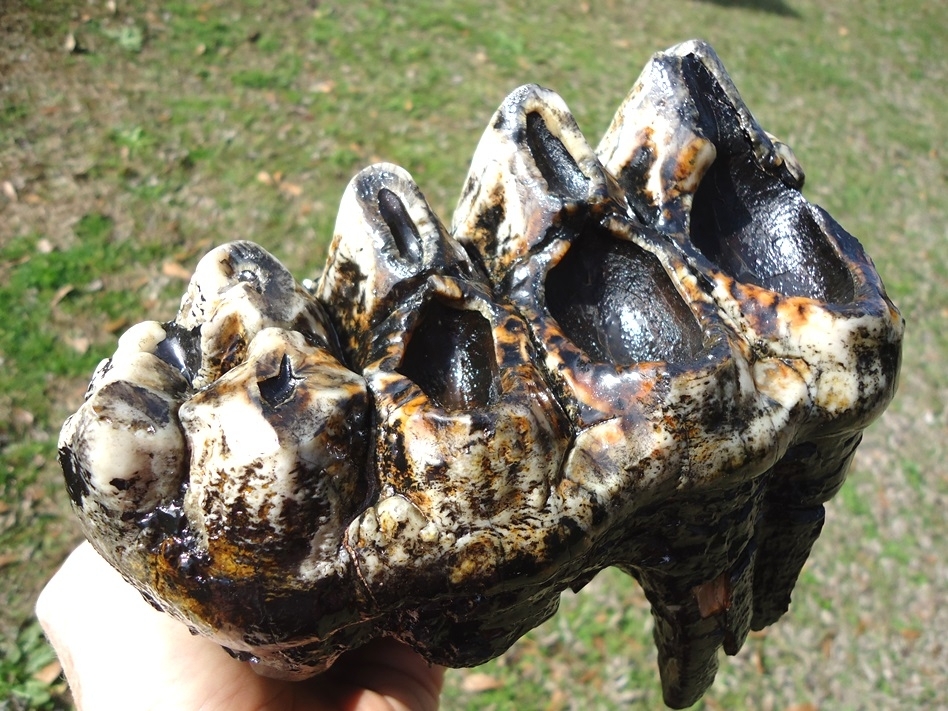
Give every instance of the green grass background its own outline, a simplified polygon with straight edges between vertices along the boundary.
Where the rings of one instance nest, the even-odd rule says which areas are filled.
[[[503,97],[520,83],[537,82],[561,93],[593,146],[651,53],[696,36],[712,42],[760,124],[792,146],[807,172],[807,193],[864,243],[908,323],[900,394],[884,418],[870,429],[784,619],[723,662],[716,684],[696,708],[823,709],[948,708],[948,522],[948,420],[948,289],[945,117],[948,113],[948,5],[943,2],[776,0],[545,2],[349,2],[0,0],[0,506],[0,710],[63,707],[62,683],[36,674],[53,660],[29,615],[38,590],[77,539],[54,459],[59,424],[79,403],[94,363],[111,352],[121,329],[144,318],[171,319],[188,271],[208,247],[232,239],[254,239],[279,256],[299,277],[318,275],[344,185],[361,167],[382,159],[406,166],[443,220],[449,219],[477,139]],[[661,708],[647,606],[631,580],[609,570],[579,595],[566,595],[561,613],[484,669],[449,673],[445,709]]]

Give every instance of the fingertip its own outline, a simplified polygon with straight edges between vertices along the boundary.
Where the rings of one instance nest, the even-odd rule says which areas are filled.
[[[444,680],[445,668],[430,663],[416,651],[404,643],[391,639],[378,639],[359,649],[344,655],[330,670],[327,674],[355,689],[362,687],[353,706],[358,709],[384,709],[388,711],[434,711],[438,708]]]

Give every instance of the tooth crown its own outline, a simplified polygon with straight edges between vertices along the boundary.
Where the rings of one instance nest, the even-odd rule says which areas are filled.
[[[804,175],[789,149],[758,127],[710,46],[691,41],[653,56],[596,151],[589,147],[560,96],[532,84],[512,92],[492,119],[475,153],[449,235],[405,170],[382,163],[359,172],[344,194],[326,268],[310,293],[272,255],[248,241],[223,245],[200,261],[174,321],[133,326],[94,374],[85,402],[63,427],[59,453],[71,498],[88,539],[147,599],[266,673],[301,679],[325,669],[340,653],[384,634],[408,642],[433,662],[468,667],[495,657],[554,612],[564,588],[579,589],[602,568],[616,565],[637,579],[651,603],[665,703],[678,708],[693,704],[713,681],[719,647],[735,655],[747,634],[779,619],[824,519],[823,504],[840,488],[863,429],[882,412],[896,390],[903,322],[859,242],[800,194]]]

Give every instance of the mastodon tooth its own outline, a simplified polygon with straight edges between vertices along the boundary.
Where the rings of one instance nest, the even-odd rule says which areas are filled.
[[[719,649],[736,654],[749,630],[769,624],[786,611],[795,582],[823,523],[825,501],[839,490],[863,430],[887,406],[896,388],[903,324],[859,242],[800,194],[804,174],[790,151],[756,124],[710,46],[691,41],[654,56],[594,152],[559,95],[531,84],[516,90],[503,103],[480,140],[449,235],[406,170],[383,162],[358,173],[344,193],[326,266],[316,286],[304,289],[273,255],[250,241],[222,245],[200,260],[174,321],[133,326],[94,374],[83,405],[63,426],[59,450],[67,487],[84,531],[97,549],[152,602],[267,674],[301,679],[325,670],[341,653],[381,636],[403,640],[433,662],[466,667],[491,659],[556,611],[561,591],[578,590],[604,567],[617,566],[639,580],[652,606],[665,703],[681,708],[697,700],[715,677]]]

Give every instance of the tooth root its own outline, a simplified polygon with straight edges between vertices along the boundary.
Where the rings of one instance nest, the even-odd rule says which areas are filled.
[[[631,531],[625,543],[627,558],[623,567],[639,580],[651,604],[655,622],[655,637],[666,704],[681,708],[695,702],[712,682],[717,668],[717,652],[722,646],[727,654],[737,654],[746,637],[752,617],[754,567],[756,559],[755,522],[766,479],[761,478],[725,487],[704,488],[700,494],[679,492],[679,496],[662,503],[636,517],[641,530]],[[648,539],[640,534],[648,530]]]
[[[842,485],[862,433],[817,443],[805,442],[791,447],[774,469],[771,486],[763,506],[759,526],[760,554],[754,580],[755,598],[753,628],[758,631],[780,618],[788,610],[792,591],[814,543],[820,535],[825,516],[823,503],[831,498]]]
[[[727,575],[729,590],[729,605],[724,614],[724,630],[723,649],[729,655],[734,655],[739,652],[751,628],[755,599],[754,591],[756,552],[756,542],[750,541],[738,560],[731,568]]]
[[[722,646],[727,654],[734,655],[740,650],[749,630],[753,604],[753,544],[747,546],[729,571],[691,588],[681,579],[645,574],[639,577],[651,605],[655,623],[654,634],[665,703],[672,708],[684,708],[696,702],[712,684],[718,668],[718,651]]]
[[[787,502],[777,500],[763,512],[760,530],[760,559],[756,567],[754,579],[754,604],[752,629],[759,630],[777,621],[789,608],[793,588],[824,523],[824,506],[805,508],[793,508]]]
[[[665,703],[672,708],[684,708],[696,702],[713,682],[718,667],[717,654],[724,637],[719,622],[714,615],[703,616],[697,599],[691,588],[681,586],[681,581],[664,579],[658,576],[641,575],[639,579],[645,593],[651,603],[654,622],[654,637],[658,655],[658,662]]]

